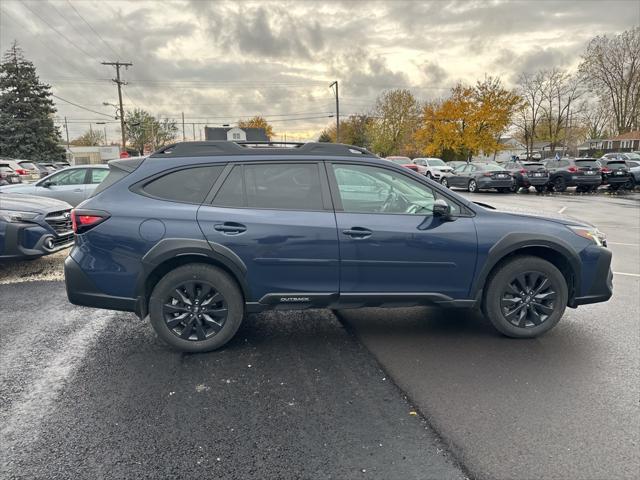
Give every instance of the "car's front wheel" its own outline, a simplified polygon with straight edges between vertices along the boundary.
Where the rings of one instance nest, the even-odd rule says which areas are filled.
[[[196,263],[179,267],[166,274],[156,285],[149,300],[149,314],[151,323],[158,336],[178,350],[189,352],[204,352],[220,348],[234,336],[242,321],[244,313],[244,302],[241,292],[231,277],[225,272],[211,265]]]
[[[556,325],[564,313],[568,299],[568,288],[564,276],[553,264],[539,257],[527,256],[517,256],[500,266],[490,277],[485,288],[483,311],[496,329],[507,336],[517,338],[532,338],[547,332]]]
[[[440,182],[444,187],[449,188],[449,183],[446,177],[443,177]]]

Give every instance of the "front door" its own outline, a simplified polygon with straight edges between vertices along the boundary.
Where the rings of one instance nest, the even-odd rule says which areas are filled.
[[[407,174],[386,167],[333,162],[329,170],[336,212],[341,261],[340,278],[341,300],[359,294],[437,294],[456,299],[466,298],[473,278],[477,249],[477,237],[473,218],[467,216],[463,207],[450,198]],[[440,197],[451,205],[453,217],[448,221],[433,215],[433,203]]]
[[[337,295],[339,278],[338,247],[336,224],[323,165],[316,162],[288,161],[284,163],[259,163],[234,166],[214,196],[212,202],[201,206],[198,212],[198,221],[205,236],[210,243],[223,245],[237,254],[247,267],[247,278],[253,301],[262,300],[269,303],[296,303],[321,305]],[[286,293],[311,295],[277,295]]]
[[[75,168],[62,171],[49,176],[40,181],[36,184],[37,194],[65,201],[75,207],[85,199],[85,191],[87,180],[88,168]]]

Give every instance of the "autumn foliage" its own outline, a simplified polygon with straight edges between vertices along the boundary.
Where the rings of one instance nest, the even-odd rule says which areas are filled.
[[[500,138],[510,125],[514,112],[521,107],[521,100],[519,96],[503,87],[499,79],[489,77],[472,87],[459,84],[452,89],[449,97],[444,100],[428,103],[423,108],[419,126],[414,134],[414,141],[424,156],[441,156],[444,151],[453,152],[456,158],[470,159],[481,152],[487,155],[500,151]]]

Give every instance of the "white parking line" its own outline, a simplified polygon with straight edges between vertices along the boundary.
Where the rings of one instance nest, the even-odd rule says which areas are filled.
[[[640,247],[640,244],[631,243],[627,243],[609,242],[608,240],[607,244],[610,245],[630,246]]]
[[[614,272],[616,271],[612,272],[616,275],[630,276],[633,277],[640,277],[640,274],[631,273],[619,272]]]
[[[556,213],[561,214],[567,209],[567,206],[564,206]]]

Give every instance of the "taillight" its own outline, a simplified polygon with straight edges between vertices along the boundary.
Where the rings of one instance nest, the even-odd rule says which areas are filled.
[[[612,170],[607,167],[603,167],[601,170],[601,173],[603,173],[607,174],[612,172]]]
[[[28,174],[27,170],[23,169],[15,169],[15,172],[20,175],[26,175]]]
[[[568,169],[568,171],[574,173],[578,172],[578,169],[574,166],[570,166]]]
[[[525,169],[521,169],[520,172],[522,174],[526,174],[529,172]]]
[[[73,209],[71,212],[72,227],[75,234],[82,234],[108,219],[110,215],[106,212],[91,210],[79,210]]]

